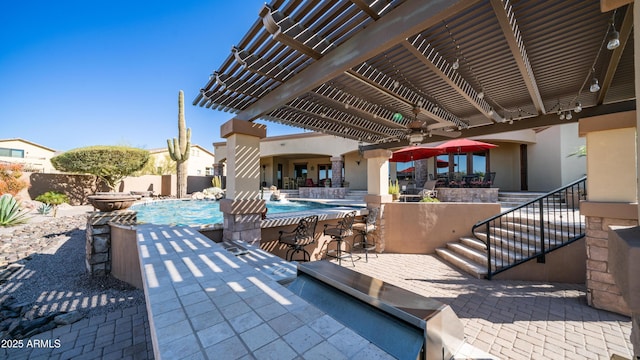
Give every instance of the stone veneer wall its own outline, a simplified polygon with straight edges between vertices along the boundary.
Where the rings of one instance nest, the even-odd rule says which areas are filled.
[[[609,271],[608,256],[608,237],[610,225],[631,226],[635,226],[639,223],[635,220],[619,219],[591,216],[586,216],[586,240],[587,262],[586,261],[587,300],[588,304],[593,307],[610,311],[629,316],[631,315],[629,308],[622,296],[622,292],[615,283],[613,276]]]
[[[137,212],[129,210],[120,210],[122,211],[104,212],[93,212],[87,216],[86,239],[86,257],[85,261],[87,270],[91,275],[102,276],[108,275],[111,271],[111,231],[109,223],[112,222],[124,225],[135,225],[137,222]]]
[[[385,205],[381,204],[377,205],[369,204],[368,208],[379,207],[378,217],[376,221],[376,230],[367,235],[369,242],[374,241],[376,245],[375,251],[380,253],[384,252],[385,248],[384,236],[383,236],[385,228],[385,219],[384,215]]]
[[[498,202],[498,188],[436,188],[437,194],[437,198],[442,202],[461,202],[484,203],[493,203]]]
[[[229,241],[234,240],[247,242],[252,245],[259,246],[261,238],[261,228],[262,218],[261,214],[235,214],[223,213],[224,224],[223,241]]]

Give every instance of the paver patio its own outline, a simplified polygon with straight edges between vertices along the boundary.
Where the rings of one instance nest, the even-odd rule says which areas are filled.
[[[378,258],[370,256],[368,263],[357,261],[354,268],[345,262],[344,266],[428,297],[433,297],[451,306],[465,326],[465,336],[468,343],[500,359],[609,359],[613,353],[632,359],[632,346],[629,339],[631,328],[630,318],[587,306],[585,294],[586,288],[581,284],[568,284],[476,279],[451,267],[432,255],[390,254],[379,254]]]

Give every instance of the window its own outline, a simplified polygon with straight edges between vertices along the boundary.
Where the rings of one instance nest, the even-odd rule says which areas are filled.
[[[17,149],[1,148],[0,149],[0,156],[7,157],[22,158],[26,157],[24,155],[24,150]]]
[[[205,170],[205,174],[208,176],[212,176],[214,175],[214,171],[213,167],[206,167]]]
[[[332,177],[332,173],[331,164],[319,164],[318,167],[318,181],[326,179],[331,179]]]

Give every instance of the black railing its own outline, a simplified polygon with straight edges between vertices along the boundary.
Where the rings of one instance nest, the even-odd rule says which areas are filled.
[[[537,258],[538,262],[545,263],[545,254],[569,244],[585,236],[585,224],[579,210],[579,202],[586,199],[586,176],[574,182],[503,213],[477,223],[472,229],[474,236],[485,243],[487,254],[487,279],[497,274],[529,260]]]

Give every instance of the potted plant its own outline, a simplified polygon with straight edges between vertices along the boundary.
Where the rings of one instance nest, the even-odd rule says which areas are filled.
[[[399,199],[400,195],[400,186],[397,179],[394,181],[390,180],[389,185],[389,194],[391,194],[393,198],[394,201],[397,201]]]

